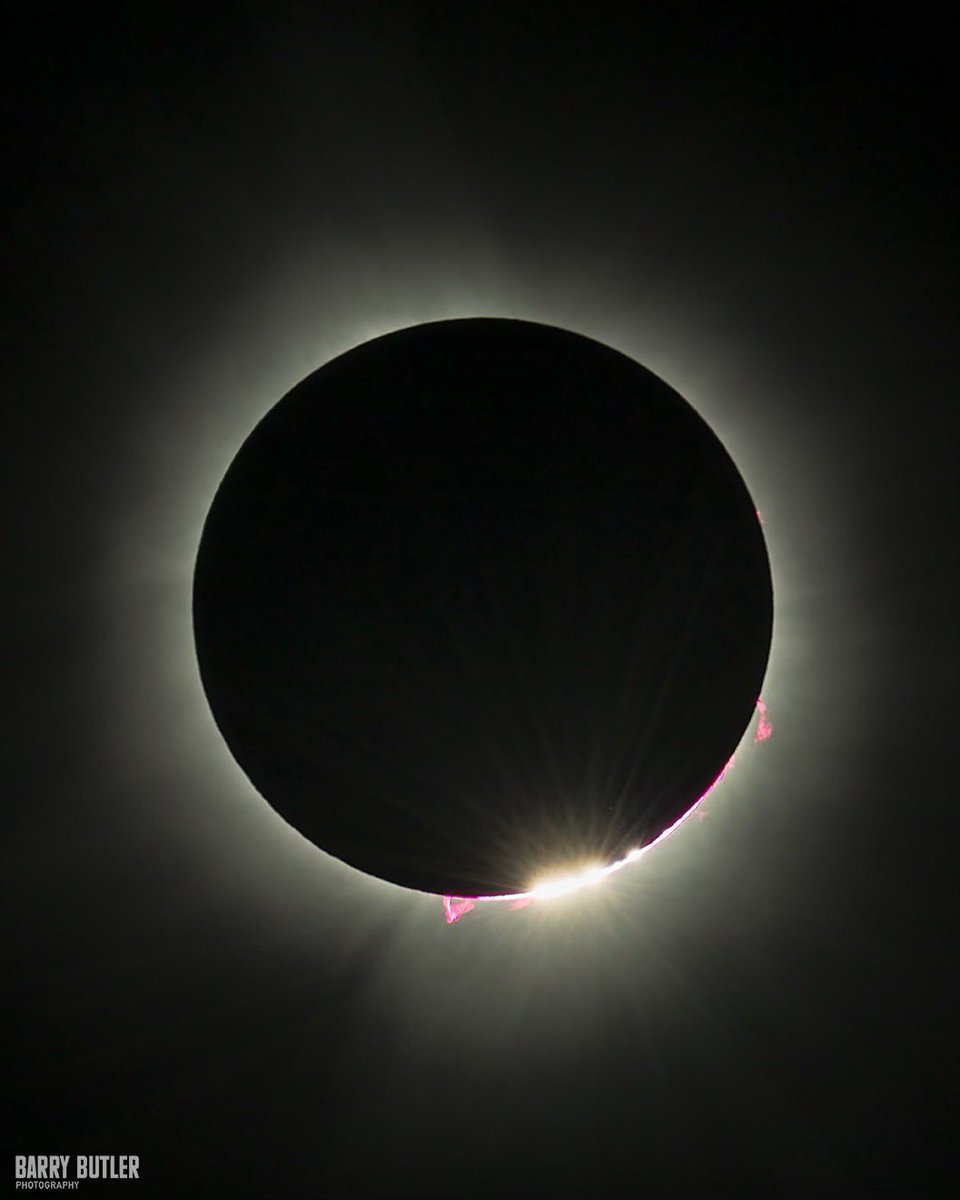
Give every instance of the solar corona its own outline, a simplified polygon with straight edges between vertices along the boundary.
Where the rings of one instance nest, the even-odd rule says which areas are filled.
[[[620,352],[573,332],[517,320],[473,318],[418,325],[364,343],[325,364],[282,397],[250,433],[223,477],[203,527],[194,573],[194,635],[201,679],[216,723],[236,761],[269,806],[316,846],[371,876],[444,897],[448,921],[484,898],[549,898],[592,886],[670,833],[721,776],[757,707],[771,643],[773,604],[770,567],[755,504],[724,446],[688,403],[666,383]],[[762,705],[758,737],[770,732]]]

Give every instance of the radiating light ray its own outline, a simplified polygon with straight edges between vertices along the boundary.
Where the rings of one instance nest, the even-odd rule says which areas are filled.
[[[442,896],[446,923],[452,924],[481,903],[511,902],[512,909],[525,907],[531,903],[566,896],[598,883],[629,864],[634,863],[676,831],[687,819],[691,817],[726,776],[737,759],[734,753],[707,789],[686,812],[648,844],[631,850],[621,859],[607,865],[592,865],[571,874],[548,877],[525,892],[501,895],[469,897]],[[768,739],[772,733],[772,725],[767,716],[767,707],[759,697],[756,703],[758,718],[754,742],[758,744]]]

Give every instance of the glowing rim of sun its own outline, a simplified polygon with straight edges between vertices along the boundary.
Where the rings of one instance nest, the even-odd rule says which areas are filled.
[[[628,865],[634,863],[676,831],[701,805],[725,777],[735,761],[735,752],[704,793],[674,822],[649,843],[631,850],[624,857],[609,864],[590,862],[573,871],[547,872],[535,879],[526,891],[512,894],[470,897],[444,895],[442,899],[446,922],[452,924],[480,903],[512,902],[515,907],[522,907],[533,902],[551,901],[569,896],[596,885]],[[759,744],[771,736],[772,728],[766,704],[759,698],[756,703],[757,725],[753,741]]]

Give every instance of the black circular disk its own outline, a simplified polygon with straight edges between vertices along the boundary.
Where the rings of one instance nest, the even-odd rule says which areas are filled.
[[[751,718],[767,662],[772,626],[772,578],[755,507],[735,466],[714,434],[680,396],[634,361],[592,340],[550,327],[510,320],[473,319],[417,326],[361,345],[314,372],[273,408],[248,437],[221,483],[204,528],[195,573],[194,622],[200,673],[215,719],[237,761],[269,805],[316,845],[371,875],[425,891],[469,896],[522,892],[537,875],[588,861],[611,861],[652,840],[690,808],[725,766]]]

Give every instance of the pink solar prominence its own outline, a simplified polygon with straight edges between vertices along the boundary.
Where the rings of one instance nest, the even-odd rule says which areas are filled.
[[[625,857],[611,864],[603,865],[591,864],[572,874],[548,878],[532,887],[529,891],[514,894],[474,897],[442,896],[446,923],[452,924],[481,903],[494,903],[511,902],[511,908],[521,908],[533,902],[552,899],[595,885],[613,873],[636,861],[669,836],[697,810],[725,777],[736,759],[733,754],[722,770],[700,798],[674,823],[648,844],[630,851]],[[753,741],[758,744],[767,740],[773,731],[766,704],[759,698],[756,703],[757,723]]]

